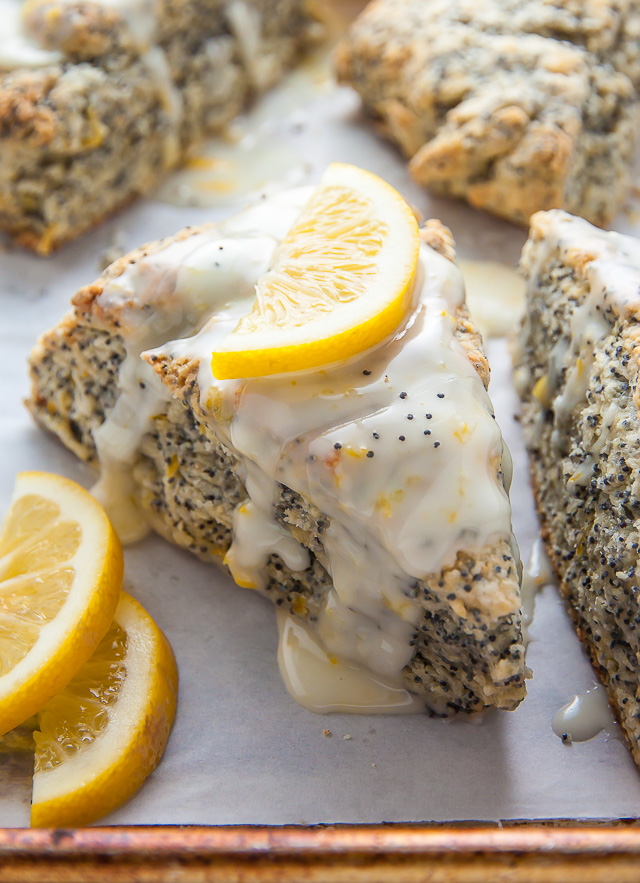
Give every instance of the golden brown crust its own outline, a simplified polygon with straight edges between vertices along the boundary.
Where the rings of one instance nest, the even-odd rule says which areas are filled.
[[[455,244],[451,230],[437,219],[428,219],[421,227],[419,233],[421,239],[428,245],[452,263],[456,260]]]

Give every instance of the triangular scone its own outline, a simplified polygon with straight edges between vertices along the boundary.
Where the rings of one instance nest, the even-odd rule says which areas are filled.
[[[636,761],[640,765],[640,708],[639,695],[640,623],[638,552],[640,542],[639,421],[640,389],[638,382],[640,359],[640,242],[631,237],[598,229],[560,210],[535,214],[520,265],[528,278],[526,314],[516,350],[516,379],[523,401],[523,425],[530,454],[533,483],[545,542],[569,611],[626,734]]]
[[[471,205],[527,226],[531,213],[542,209],[565,208],[602,225],[612,218],[628,193],[640,108],[637,97],[640,74],[637,49],[640,15],[637,4],[608,0],[574,3],[527,0],[378,0],[369,4],[355,21],[337,56],[338,77],[358,91],[366,111],[410,159],[410,170],[417,181],[436,192],[464,199]]]
[[[185,161],[190,151],[208,135],[224,131],[253,96],[273,86],[323,32],[321,3],[316,14],[305,0],[206,0],[197,3],[174,0],[133,2],[84,2],[80,0],[11,0],[2,4],[0,47],[0,227],[23,245],[44,255],[80,235],[138,196],[153,192],[170,169]]]
[[[284,644],[313,643],[306,658],[323,656],[322,680],[333,665],[354,679],[354,692],[374,696],[365,707],[425,708],[442,715],[492,706],[513,709],[524,696],[524,650],[521,631],[519,581],[502,466],[503,444],[486,390],[489,373],[480,338],[468,318],[450,234],[437,220],[423,227],[415,307],[395,337],[348,364],[313,372],[244,381],[215,381],[210,368],[212,341],[237,321],[237,303],[252,294],[255,281],[269,266],[276,246],[307,202],[308,188],[277,195],[220,226],[186,230],[171,239],[145,247],[112,265],[97,282],[75,295],[73,312],[40,340],[31,358],[33,390],[29,405],[38,422],[55,432],[79,456],[102,466],[101,492],[122,532],[135,535],[141,513],[158,532],[206,560],[223,561],[240,584],[260,589],[279,606]],[[311,708],[357,707],[357,697],[337,698],[325,682],[324,699],[306,701]],[[136,500],[134,511],[113,508],[119,498]],[[292,665],[281,646],[281,668]]]

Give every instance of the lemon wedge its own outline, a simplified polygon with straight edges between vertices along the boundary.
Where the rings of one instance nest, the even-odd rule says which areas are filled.
[[[39,729],[34,732],[36,750],[32,797],[31,824],[36,827],[85,825],[114,810],[132,795],[156,766],[164,752],[176,712],[178,677],[175,659],[167,639],[142,606],[123,591],[112,625],[93,655],[62,692],[48,703],[39,714]]]
[[[102,508],[87,491],[68,479],[47,473],[27,472],[17,477],[10,509],[0,532],[0,736],[24,722],[62,689],[89,658],[109,628],[117,605],[123,576],[123,559],[120,544]]]
[[[419,250],[418,224],[409,206],[391,186],[371,173],[353,166],[339,163],[330,165],[303,212],[276,251],[273,267],[257,283],[255,301],[252,308],[212,354],[212,372],[217,379],[263,376],[314,368],[344,361],[380,343],[400,325],[410,305]]]

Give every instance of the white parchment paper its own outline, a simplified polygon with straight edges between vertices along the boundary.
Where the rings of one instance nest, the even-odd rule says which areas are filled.
[[[270,603],[251,591],[236,588],[226,576],[154,536],[126,550],[125,587],[146,606],[172,642],[181,669],[178,717],[163,763],[131,801],[103,821],[110,824],[356,823],[555,818],[611,818],[640,816],[640,776],[615,728],[583,744],[563,745],[551,730],[551,715],[573,695],[594,686],[595,678],[554,590],[546,588],[538,598],[527,660],[533,672],[527,699],[514,713],[489,713],[479,726],[461,720],[446,724],[426,717],[316,716],[298,707],[287,695],[277,669],[275,615]],[[174,233],[182,226],[223,217],[246,201],[248,189],[317,180],[328,161],[354,162],[388,179],[426,216],[439,217],[454,230],[460,256],[515,264],[526,232],[456,203],[430,197],[413,185],[396,150],[377,138],[360,114],[356,96],[331,84],[317,67],[310,66],[287,85],[266,98],[241,130],[245,138],[232,156],[239,187],[210,207],[178,207],[156,200],[141,201],[46,261],[7,246],[0,255],[0,403],[0,506],[5,510],[17,471],[32,469],[60,472],[89,486],[93,476],[55,440],[37,429],[21,403],[28,389],[25,359],[38,334],[60,320],[74,291],[97,276],[99,254],[117,238],[127,250],[144,241]],[[513,520],[523,559],[527,560],[537,529],[529,486],[525,453],[514,414],[518,405],[511,383],[505,341],[495,339],[488,346],[492,369],[491,391],[499,421],[514,457]],[[0,756],[0,826],[28,825],[30,758]],[[278,145],[286,145],[286,162],[273,161],[273,178],[263,182],[255,167],[251,136],[278,157]],[[199,185],[182,172],[162,192],[179,194],[189,203],[189,187]],[[632,231],[635,214],[629,209],[615,226]]]

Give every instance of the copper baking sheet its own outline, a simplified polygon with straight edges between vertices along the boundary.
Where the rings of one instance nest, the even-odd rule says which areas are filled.
[[[629,883],[640,879],[640,829],[633,827],[544,827],[532,825],[506,828],[476,827],[411,827],[398,825],[313,828],[226,827],[214,828],[98,828],[75,831],[0,831],[0,883],[107,883],[160,881],[170,883],[339,883],[510,883]]]

